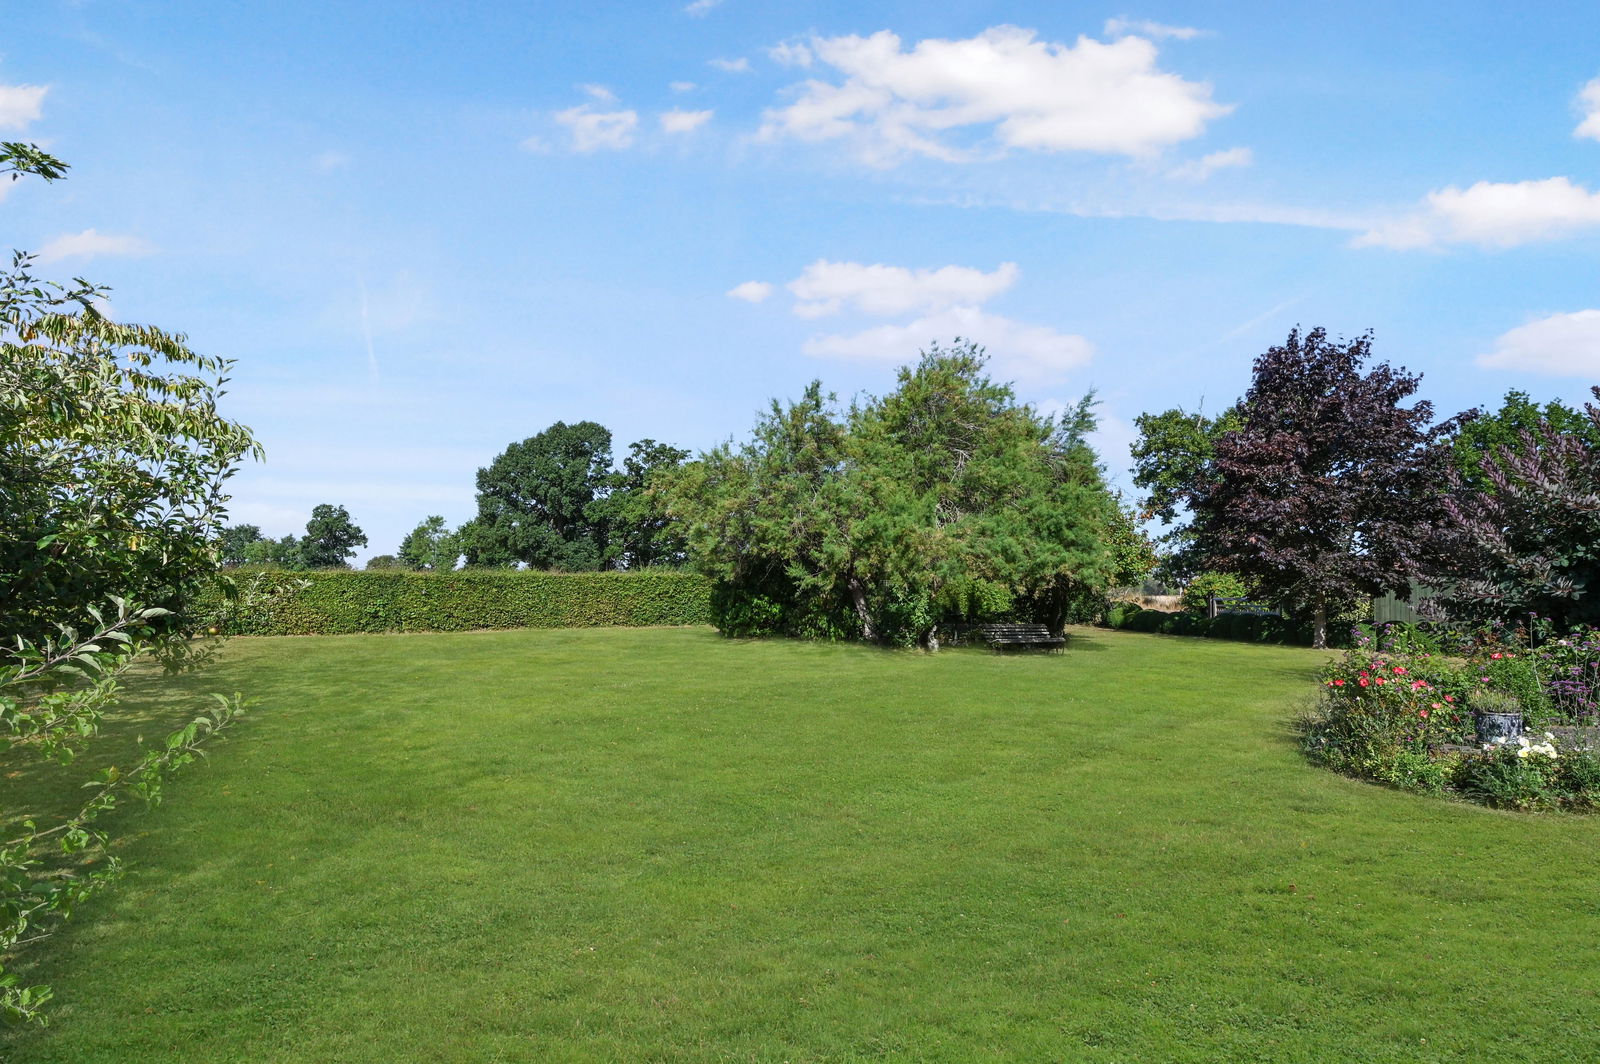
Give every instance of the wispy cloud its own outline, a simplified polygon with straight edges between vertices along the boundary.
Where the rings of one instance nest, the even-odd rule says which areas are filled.
[[[1191,27],[1175,26],[1144,19],[1132,19],[1125,17],[1115,17],[1107,20],[1104,26],[1105,36],[1116,38],[1135,35],[1156,39],[1165,39],[1188,40],[1210,35],[1210,31]]]
[[[661,129],[668,134],[679,134],[691,132],[708,122],[713,116],[714,110],[688,111],[676,108],[658,115]]]
[[[999,25],[964,40],[927,39],[906,48],[894,33],[809,39],[805,46],[816,62],[832,68],[840,77],[835,83],[815,78],[792,89],[793,103],[766,110],[759,136],[768,140],[790,138],[808,142],[847,140],[867,163],[889,167],[916,155],[954,162],[986,157],[970,140],[987,136],[995,150],[1069,151],[1144,156],[1201,134],[1209,122],[1230,112],[1233,107],[1213,101],[1209,84],[1189,81],[1158,67],[1156,46],[1146,38],[1130,36],[1108,43],[1081,37],[1072,45],[1039,40],[1035,31]]]
[[[752,280],[744,282],[732,288],[726,293],[728,297],[752,303],[761,303],[771,296],[774,290],[772,283]]]
[[[18,85],[12,86],[0,85],[0,129],[22,130],[41,117],[43,100],[48,91],[47,86]]]
[[[1576,102],[1582,119],[1574,131],[1574,136],[1600,140],[1600,76],[1587,83],[1580,92]]]
[[[797,300],[793,312],[806,318],[835,314],[847,308],[878,316],[892,316],[922,310],[942,309],[957,304],[982,304],[1013,285],[1020,273],[1016,262],[1003,263],[991,274],[974,268],[953,265],[932,269],[913,269],[897,266],[820,260],[807,266],[799,277],[787,285]]]
[[[669,83],[669,88],[675,93],[685,93],[693,91],[697,87],[695,82],[679,80]]]
[[[725,0],[693,0],[682,9],[687,14],[693,17],[703,17],[721,4]]]
[[[606,103],[616,102],[617,98],[616,94],[607,86],[600,84],[589,83],[580,85],[579,89],[596,101]]]
[[[331,149],[318,154],[312,162],[313,170],[324,173],[330,172],[348,167],[352,160],[351,156],[347,152]]]
[[[809,68],[812,64],[814,56],[805,43],[798,41],[784,41],[768,49],[768,56],[779,65],[792,67]]]
[[[749,60],[744,57],[730,59],[718,57],[708,61],[708,65],[725,72],[734,73],[745,73],[751,70]]]
[[[1179,164],[1168,171],[1168,176],[1175,179],[1196,182],[1202,182],[1219,170],[1230,168],[1249,167],[1254,161],[1252,149],[1245,147],[1237,147],[1208,154],[1198,159]]]
[[[1093,359],[1095,346],[1082,335],[1063,333],[1047,326],[1026,324],[971,306],[957,306],[919,317],[907,324],[875,326],[856,333],[816,336],[805,342],[803,351],[810,356],[872,362],[901,363],[911,359],[934,342],[947,343],[958,337],[977,341],[988,349],[996,375],[1031,387],[1058,383]]]
[[[570,130],[572,149],[580,153],[590,153],[600,150],[622,150],[632,145],[638,122],[638,114],[632,110],[605,112],[595,110],[589,103],[556,113],[555,120]]]
[[[36,256],[41,264],[49,264],[69,260],[85,260],[113,256],[137,256],[151,253],[154,249],[142,239],[131,236],[99,233],[96,229],[90,228],[75,234],[65,234],[47,241]]]

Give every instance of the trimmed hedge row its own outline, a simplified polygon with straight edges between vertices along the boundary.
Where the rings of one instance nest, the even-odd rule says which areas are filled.
[[[457,631],[492,628],[556,628],[617,626],[696,625],[711,623],[711,581],[699,574],[668,570],[629,572],[556,573],[521,571],[462,571],[443,573],[403,571],[335,571],[264,574],[266,580],[284,585],[304,580],[306,587],[270,598],[265,605],[247,611],[213,600],[214,623],[230,634],[253,635],[344,634],[401,631]],[[250,574],[236,574],[241,584],[249,582]]]
[[[1195,636],[1283,645],[1310,646],[1311,633],[1308,625],[1280,617],[1236,614],[1223,614],[1214,619],[1190,612],[1173,612],[1145,609],[1133,604],[1116,604],[1106,613],[1105,626],[1116,629],[1184,636]]]

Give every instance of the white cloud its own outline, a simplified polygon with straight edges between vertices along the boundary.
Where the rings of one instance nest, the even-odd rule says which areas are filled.
[[[715,58],[708,61],[709,65],[721,71],[732,73],[740,73],[749,72],[751,68],[748,59],[743,56],[736,59]]]
[[[888,166],[914,154],[955,161],[976,157],[972,149],[951,141],[951,133],[987,129],[1001,148],[1145,155],[1201,134],[1209,121],[1233,110],[1212,100],[1208,83],[1186,81],[1157,67],[1157,47],[1145,38],[1130,36],[1108,43],[1081,37],[1071,46],[1038,40],[1034,31],[1001,25],[965,40],[927,39],[903,51],[900,37],[886,30],[867,37],[812,38],[807,44],[815,59],[844,75],[839,84],[813,79],[793,88],[794,103],[765,111],[760,134],[763,139],[790,137],[809,142],[851,139],[867,162]]]
[[[1218,170],[1229,168],[1250,166],[1254,162],[1252,149],[1245,147],[1238,147],[1208,154],[1197,160],[1192,160],[1174,167],[1168,171],[1168,176],[1176,179],[1199,182],[1205,180]]]
[[[1117,17],[1106,20],[1104,32],[1108,37],[1119,38],[1134,35],[1144,36],[1153,39],[1167,39],[1188,40],[1209,35],[1208,31],[1190,27],[1173,26],[1148,20]]]
[[[1574,131],[1574,136],[1600,140],[1600,76],[1586,83],[1580,93],[1576,102],[1584,118]]]
[[[1505,247],[1566,236],[1587,227],[1600,226],[1600,192],[1592,192],[1562,176],[1543,180],[1508,183],[1479,182],[1466,189],[1450,187],[1427,194],[1424,210],[1374,227],[1355,239],[1355,246],[1381,246],[1402,249],[1429,247],[1450,243],[1472,243],[1490,247]]]
[[[669,88],[676,93],[684,93],[692,91],[696,88],[696,83],[688,81],[674,81],[669,84]]]
[[[694,17],[702,17],[721,4],[724,0],[693,0],[683,8],[684,12]]]
[[[714,110],[687,111],[676,108],[660,114],[659,119],[662,130],[668,133],[684,133],[691,132],[707,122],[714,114]]]
[[[584,154],[601,149],[620,150],[631,146],[639,118],[635,111],[598,112],[586,104],[557,113],[555,121],[571,129],[573,149]]]
[[[1493,351],[1479,357],[1478,364],[1486,368],[1509,369],[1548,375],[1600,379],[1600,310],[1591,309],[1568,313],[1555,314],[1510,330],[1498,338]]]
[[[784,41],[768,49],[768,56],[780,65],[807,68],[811,67],[813,60],[813,56],[810,50],[804,43],[796,41]]]
[[[592,83],[579,85],[579,89],[598,102],[608,103],[615,102],[617,98],[616,94],[605,85]]]
[[[45,86],[18,85],[14,86],[0,85],[0,129],[11,129],[20,130],[41,117],[42,101],[48,90]]]
[[[725,294],[729,297],[752,303],[759,303],[764,301],[774,292],[774,287],[771,283],[751,280],[737,285]]]
[[[971,306],[954,306],[919,318],[905,325],[882,325],[851,334],[824,335],[807,340],[802,350],[810,356],[858,361],[902,363],[913,358],[933,341],[948,343],[957,337],[974,340],[986,347],[991,358],[991,369],[996,377],[1036,387],[1060,382],[1072,371],[1088,363],[1094,355],[1094,345],[1083,336],[1058,332],[1052,328],[1018,322]]]
[[[37,257],[40,264],[49,264],[70,259],[86,260],[108,256],[132,256],[148,254],[152,249],[146,242],[136,237],[103,234],[92,228],[77,233],[59,236],[47,242],[39,251]]]
[[[980,305],[1014,284],[1020,272],[1016,263],[1002,263],[992,274],[978,269],[952,265],[934,269],[912,269],[896,266],[820,260],[806,267],[800,276],[787,286],[796,297],[794,312],[801,317],[816,317],[836,313],[848,306],[869,314],[887,316],[946,308],[957,304]]]

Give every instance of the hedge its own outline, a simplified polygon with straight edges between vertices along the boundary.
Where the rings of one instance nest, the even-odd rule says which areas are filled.
[[[711,581],[699,574],[670,570],[627,572],[557,573],[522,571],[460,571],[445,573],[402,571],[333,571],[262,573],[261,580],[282,586],[302,580],[306,586],[269,599],[266,605],[245,611],[214,598],[209,604],[210,622],[231,634],[252,635],[344,634],[401,631],[457,631],[494,628],[552,628],[710,624]],[[240,585],[253,579],[250,573],[235,573]]]
[[[1311,634],[1309,625],[1276,616],[1259,616],[1240,614],[1223,614],[1214,619],[1190,612],[1172,612],[1144,609],[1132,604],[1117,604],[1107,612],[1104,623],[1107,627],[1141,632],[1205,637],[1283,645],[1310,646]],[[1341,645],[1340,633],[1329,632],[1331,645]]]

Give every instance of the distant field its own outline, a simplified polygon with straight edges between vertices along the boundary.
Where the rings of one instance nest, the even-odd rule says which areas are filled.
[[[1065,655],[918,654],[780,641],[727,641],[704,629],[592,630],[237,640],[210,674],[183,681],[187,693],[242,690],[261,703],[226,743],[170,788],[168,804],[130,820],[131,879],[89,907],[20,974],[56,986],[53,1026],[12,1036],[11,1060],[56,1062],[1065,1061],[1069,1062],[1600,1061],[1600,817],[1520,817],[1378,789],[1308,767],[1287,724],[1323,656],[1313,651],[1078,629]],[[152,718],[182,716],[181,690],[149,684],[142,705]]]

